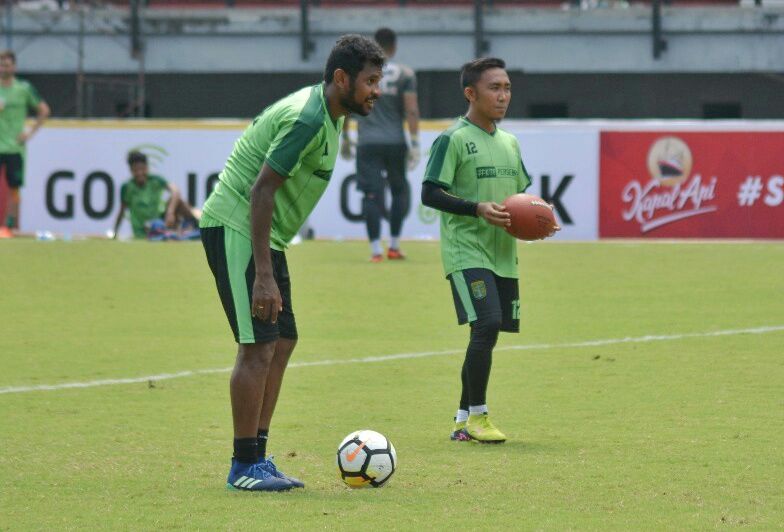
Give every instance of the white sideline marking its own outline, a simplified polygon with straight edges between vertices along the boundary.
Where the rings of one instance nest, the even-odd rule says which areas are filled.
[[[723,330],[706,332],[665,335],[650,335],[634,337],[615,338],[563,343],[529,344],[497,347],[493,351],[539,350],[593,347],[629,343],[644,343],[660,341],[670,341],[690,338],[713,337],[749,334],[763,334],[784,331],[784,325],[751,328]],[[138,383],[173,379],[201,375],[231,372],[233,367],[196,370],[188,370],[179,372],[130,378],[107,379],[46,385],[18,386],[4,387],[0,388],[0,394],[21,393],[67,389]],[[465,353],[465,348],[448,350],[375,356],[338,360],[327,360],[289,363],[288,368],[365,363],[370,363],[458,354]]]

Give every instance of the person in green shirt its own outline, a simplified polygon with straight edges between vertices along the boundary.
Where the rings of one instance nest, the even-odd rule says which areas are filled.
[[[339,136],[345,117],[351,113],[368,115],[379,96],[384,55],[376,43],[360,35],[345,35],[338,40],[327,60],[322,83],[303,88],[270,105],[250,123],[237,141],[220,175],[216,187],[204,206],[200,225],[203,244],[238,350],[230,385],[234,432],[234,454],[227,481],[229,489],[277,491],[304,486],[301,482],[280,472],[265,454],[271,421],[287,364],[297,342],[298,334],[291,299],[291,286],[285,254],[287,246],[318,202],[329,183],[338,152]]]
[[[0,51],[0,172],[5,175],[9,190],[6,207],[6,220],[0,220],[0,238],[13,238],[13,230],[18,228],[19,219],[20,189],[24,182],[25,145],[46,120],[50,114],[49,106],[44,102],[31,84],[15,77],[16,69],[16,56],[11,50]],[[25,129],[25,123],[28,113],[35,113],[35,121],[30,129]]]
[[[505,115],[511,99],[511,84],[502,59],[483,58],[464,64],[460,78],[464,95],[468,103],[468,112],[436,139],[431,149],[422,190],[422,203],[440,211],[440,244],[444,273],[450,282],[459,324],[470,323],[470,338],[461,374],[462,391],[451,440],[502,443],[507,437],[490,422],[486,399],[493,350],[499,331],[519,332],[519,296],[516,239],[503,229],[510,224],[510,216],[501,203],[506,197],[523,192],[532,182],[522,162],[519,144],[515,136],[499,128],[497,124]]]
[[[198,223],[197,214],[194,210],[181,196],[178,188],[159,176],[149,174],[147,155],[138,151],[133,151],[128,154],[127,161],[133,177],[122,185],[120,193],[121,202],[120,209],[114,225],[113,238],[117,238],[117,233],[127,208],[130,212],[130,220],[135,238],[145,238],[148,232],[147,227],[150,222],[157,219],[163,219],[166,227],[172,229],[177,229],[181,223],[186,221],[191,222],[194,226]],[[164,201],[163,194],[168,191],[170,196],[168,201]]]

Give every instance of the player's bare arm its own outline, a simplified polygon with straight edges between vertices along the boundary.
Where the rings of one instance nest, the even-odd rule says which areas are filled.
[[[165,222],[166,226],[170,227],[174,226],[176,219],[176,210],[180,200],[180,193],[178,187],[175,185],[170,183],[166,185],[170,194],[170,198],[165,215]]]
[[[20,133],[18,140],[20,144],[25,144],[43,125],[50,115],[51,111],[47,103],[43,101],[40,101],[36,109],[36,119],[31,128]]]
[[[251,190],[250,205],[250,221],[251,241],[256,272],[253,288],[252,305],[251,314],[263,321],[269,320],[273,323],[277,322],[278,313],[282,310],[282,300],[279,289],[273,275],[270,254],[270,235],[275,193],[284,182],[286,178],[273,170],[266,162]]]
[[[419,140],[419,125],[420,115],[416,91],[408,92],[403,95],[405,118],[409,133],[410,139],[410,145],[408,155],[408,167],[410,171],[418,165],[421,155]]]

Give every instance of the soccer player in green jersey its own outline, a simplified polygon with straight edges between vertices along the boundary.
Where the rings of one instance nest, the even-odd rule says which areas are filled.
[[[450,282],[459,324],[470,323],[470,338],[461,374],[462,392],[451,439],[459,441],[473,440],[489,443],[501,443],[507,437],[490,422],[486,399],[493,349],[500,331],[519,332],[519,296],[516,240],[503,229],[510,224],[510,218],[501,202],[509,196],[524,191],[532,182],[523,164],[517,138],[496,126],[505,115],[511,99],[511,84],[502,59],[482,58],[463,65],[461,76],[463,91],[469,105],[467,113],[438,137],[432,146],[422,190],[422,203],[441,211],[441,255],[445,274]]]
[[[149,174],[148,159],[144,153],[137,151],[133,151],[128,154],[127,161],[133,177],[122,185],[120,193],[120,209],[114,225],[113,238],[117,238],[117,233],[127,208],[130,212],[130,220],[135,238],[145,238],[147,234],[147,224],[153,220],[163,219],[165,226],[174,229],[179,227],[182,222],[197,223],[197,217],[192,207],[181,196],[178,188],[161,177]],[[164,201],[163,194],[168,191],[169,195],[168,201]]]
[[[319,200],[329,183],[338,151],[339,137],[346,116],[352,113],[368,115],[378,97],[384,56],[377,43],[358,35],[346,35],[339,39],[329,55],[322,83],[304,88],[271,105],[255,118],[235,144],[214,190],[204,206],[200,226],[209,265],[214,275],[222,304],[239,348],[230,384],[234,432],[234,454],[227,485],[231,489],[277,491],[304,486],[301,482],[280,472],[265,455],[269,429],[285,370],[298,336],[291,298],[291,285],[284,251]]]
[[[15,77],[16,69],[16,56],[11,50],[0,51],[0,172],[4,173],[9,189],[6,210],[6,220],[0,220],[0,238],[11,238],[13,234],[12,230],[18,228],[20,196],[19,191],[24,181],[24,170],[25,146],[34,133],[41,127],[50,114],[50,109],[30,83]],[[24,126],[28,112],[35,112],[36,119],[31,129],[26,130]]]

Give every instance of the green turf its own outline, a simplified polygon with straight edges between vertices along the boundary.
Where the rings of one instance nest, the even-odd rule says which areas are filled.
[[[458,396],[459,354],[371,363],[293,367],[288,372],[269,442],[280,468],[307,482],[306,490],[284,494],[230,493],[224,488],[232,437],[226,373],[91,388],[0,394],[0,529],[256,529],[277,527],[311,529],[700,529],[742,524],[766,530],[784,526],[784,331],[604,345],[497,351],[488,401],[496,424],[511,437],[502,447],[456,444],[446,440]],[[199,243],[42,242],[17,240],[0,243],[0,388],[142,376],[231,366],[235,350]],[[784,244],[549,243],[521,246],[523,333],[501,336],[499,346],[577,343],[590,340],[677,334],[784,325]],[[288,252],[301,338],[293,362],[331,360],[465,348],[467,330],[456,326],[448,284],[442,279],[437,243],[407,244],[407,262],[368,264],[366,244],[309,242]],[[397,446],[400,467],[386,488],[350,491],[337,478],[333,454],[344,435],[362,427],[384,432]]]

